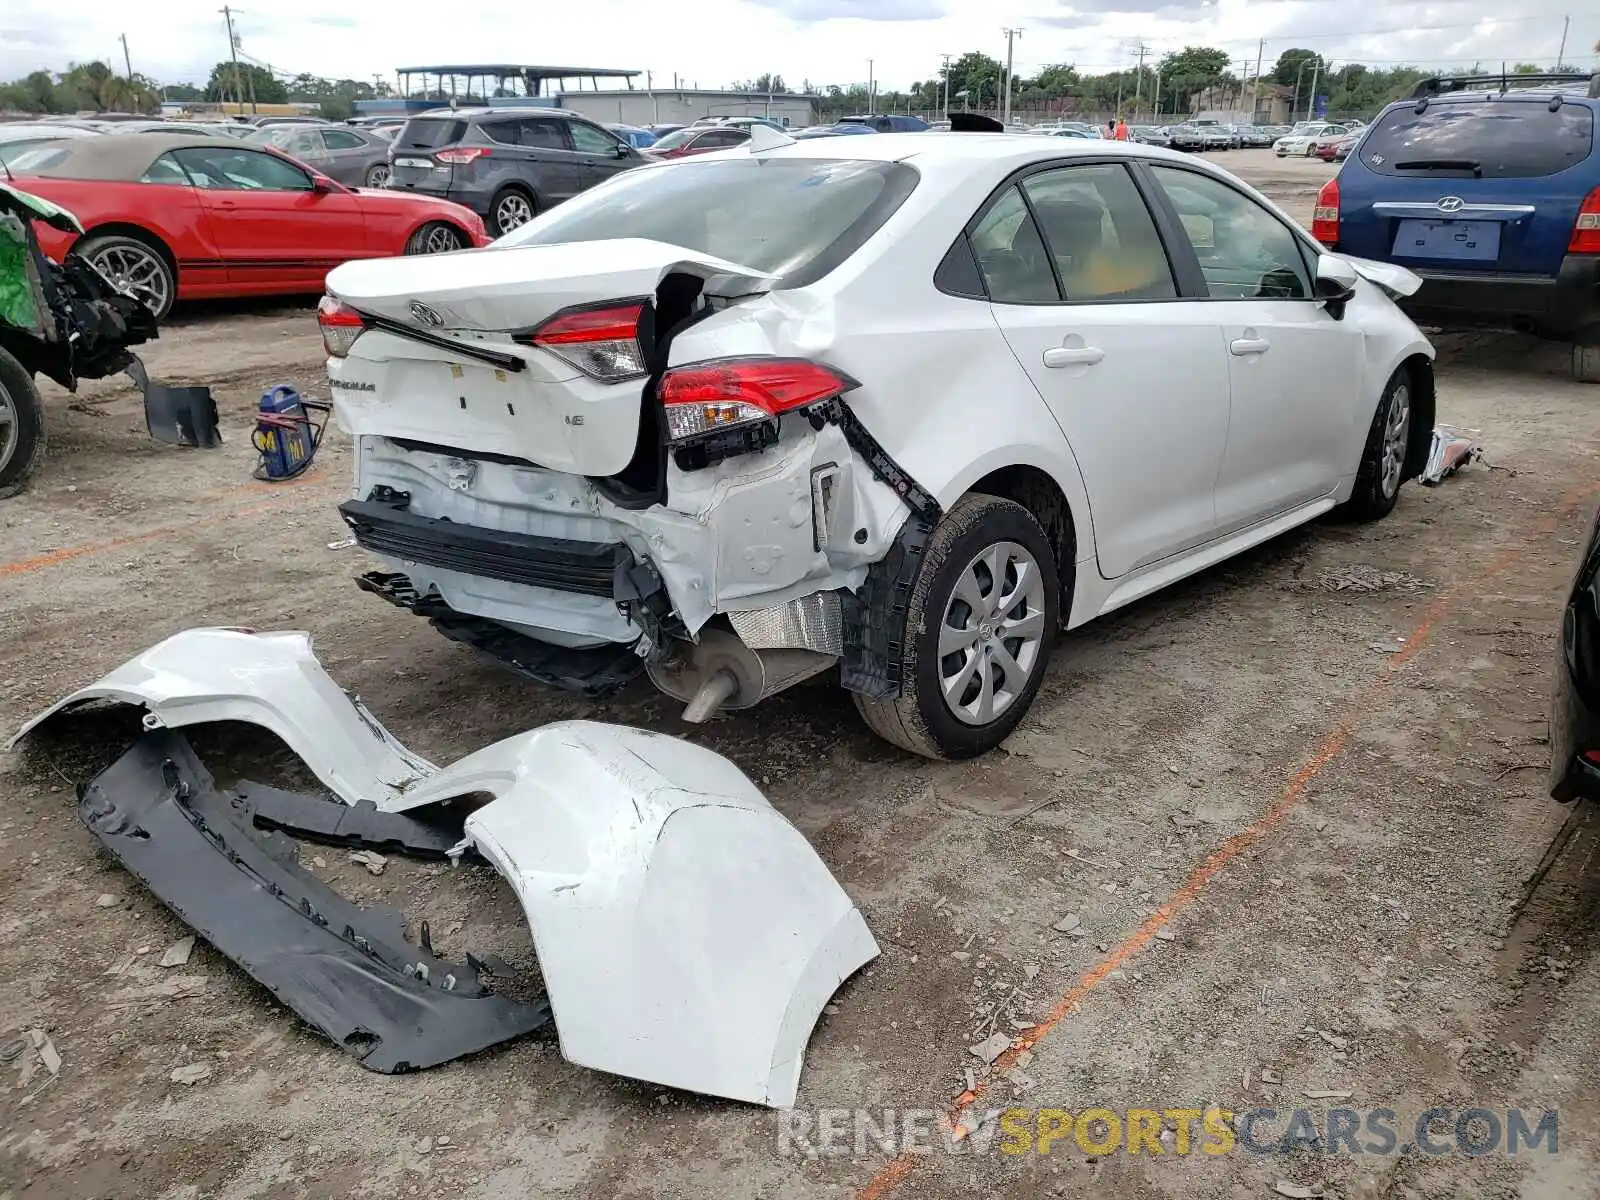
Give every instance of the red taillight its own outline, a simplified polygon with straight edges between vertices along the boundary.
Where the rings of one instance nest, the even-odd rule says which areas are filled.
[[[815,362],[798,358],[758,357],[696,363],[668,370],[660,382],[659,395],[666,414],[669,441],[680,442],[722,429],[761,422],[841,394],[859,386],[853,379]]]
[[[1337,177],[1325,183],[1319,191],[1313,216],[1312,234],[1315,239],[1328,246],[1336,244],[1339,237],[1340,215],[1340,195]]]
[[[642,302],[609,302],[603,305],[563,310],[518,340],[548,350],[592,378],[612,382],[645,375],[646,369],[643,350],[638,340],[638,325],[644,307]]]
[[[327,354],[332,357],[343,358],[347,356],[355,341],[365,329],[365,321],[360,314],[330,295],[325,295],[318,306],[317,317]]]
[[[1600,253],[1600,186],[1588,193],[1579,211],[1569,243],[1569,253]]]
[[[436,161],[454,165],[462,165],[469,164],[481,157],[490,156],[491,150],[486,147],[459,147],[436,152],[434,156]]]

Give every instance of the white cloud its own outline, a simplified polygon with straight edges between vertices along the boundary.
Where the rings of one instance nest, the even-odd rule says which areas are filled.
[[[1140,40],[1160,52],[1190,44],[1219,46],[1253,65],[1259,37],[1267,37],[1266,63],[1290,46],[1304,44],[1340,61],[1411,61],[1444,67],[1444,61],[1555,60],[1563,20],[1558,0],[1528,0],[1513,9],[1489,0],[1429,0],[1423,3],[1355,6],[1335,0],[1017,0],[700,0],[691,11],[664,9],[656,0],[588,0],[582,5],[440,5],[437,0],[396,0],[329,11],[327,0],[247,1],[235,20],[244,53],[281,71],[356,78],[391,77],[396,66],[425,62],[528,61],[650,70],[658,85],[677,74],[684,82],[712,88],[770,71],[793,83],[865,83],[872,58],[880,88],[901,87],[936,74],[941,54],[977,50],[1004,57],[1003,25],[1023,27],[1016,49],[1019,74],[1064,61],[1094,72],[1130,62]],[[0,17],[0,80],[96,57],[121,64],[120,32],[128,35],[135,69],[166,82],[202,82],[228,49],[217,0],[167,0],[133,10],[109,0],[5,0]],[[1578,16],[1567,39],[1569,62],[1590,63],[1600,18]]]

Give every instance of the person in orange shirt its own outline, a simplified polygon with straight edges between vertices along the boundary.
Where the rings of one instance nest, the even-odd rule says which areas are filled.
[[[1120,115],[1116,121],[1114,136],[1115,140],[1126,141],[1130,138],[1129,128],[1122,117]]]

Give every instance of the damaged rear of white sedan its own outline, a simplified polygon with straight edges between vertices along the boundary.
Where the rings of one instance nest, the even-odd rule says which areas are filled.
[[[338,420],[357,440],[355,492],[341,510],[358,541],[386,563],[360,585],[534,679],[601,696],[645,671],[697,721],[834,669],[875,732],[931,758],[980,755],[1011,733],[1039,689],[1058,628],[1076,626],[1338,506],[1367,519],[1385,515],[1426,459],[1433,406],[1432,347],[1389,298],[1417,285],[1410,275],[1325,253],[1264,198],[1211,165],[1152,147],[954,133],[802,142],[763,132],[746,149],[631,171],[535,219],[482,252],[349,264],[332,272],[320,314]]]

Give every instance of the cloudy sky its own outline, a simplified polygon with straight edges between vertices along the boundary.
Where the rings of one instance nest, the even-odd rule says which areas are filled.
[[[1428,3],[1353,3],[1348,0],[937,0],[695,0],[692,19],[669,18],[658,0],[586,0],[568,5],[451,3],[429,0],[331,3],[327,0],[245,0],[235,19],[244,54],[277,70],[340,77],[393,77],[394,67],[424,63],[513,62],[632,68],[652,71],[657,85],[674,77],[710,88],[773,70],[792,84],[865,83],[872,58],[880,90],[900,87],[935,74],[942,54],[978,49],[1003,58],[1005,25],[1023,29],[1016,51],[1019,75],[1061,61],[1095,73],[1131,62],[1141,41],[1156,53],[1190,44],[1218,46],[1253,66],[1259,38],[1266,38],[1266,61],[1290,46],[1306,45],[1339,62],[1409,63],[1445,69],[1478,59],[1554,62],[1561,43],[1564,11],[1572,14],[1566,61],[1591,66],[1600,29],[1600,10],[1571,11],[1571,0],[1432,0]],[[217,0],[169,0],[139,5],[109,0],[0,0],[0,80],[98,57],[121,65],[119,34],[127,33],[134,69],[164,82],[202,81],[228,48]]]

